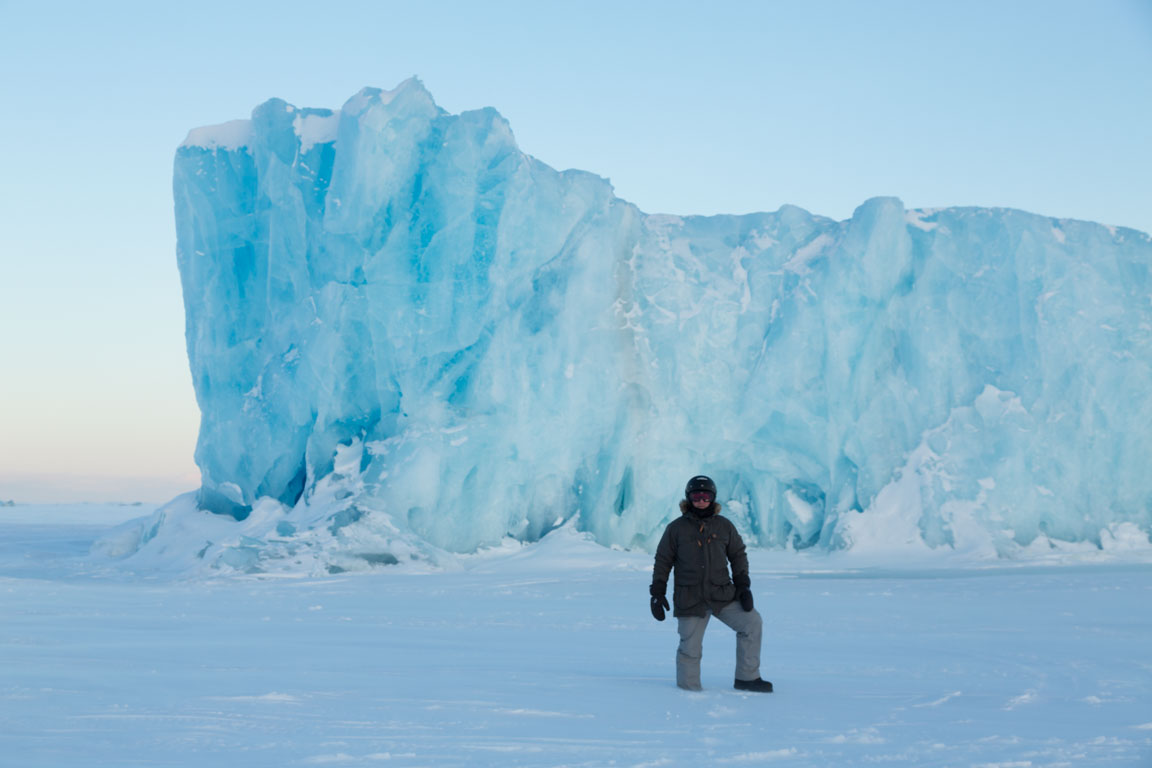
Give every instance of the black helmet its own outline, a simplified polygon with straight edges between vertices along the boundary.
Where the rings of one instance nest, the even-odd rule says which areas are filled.
[[[688,482],[685,489],[685,498],[689,498],[694,491],[705,491],[711,493],[714,499],[716,496],[716,486],[712,479],[703,475],[692,477]]]

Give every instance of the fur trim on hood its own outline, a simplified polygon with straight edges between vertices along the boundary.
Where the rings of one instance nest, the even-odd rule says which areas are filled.
[[[681,499],[679,504],[682,515],[696,514],[696,510],[687,499]],[[712,516],[719,515],[721,510],[720,502],[714,501],[712,507]]]

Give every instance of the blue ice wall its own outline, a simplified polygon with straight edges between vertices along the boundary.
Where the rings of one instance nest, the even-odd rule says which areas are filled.
[[[954,546],[974,529],[1001,543],[1050,539],[1098,541],[1102,531],[1123,522],[1152,531],[1152,240],[1143,232],[1004,209],[907,210],[893,198],[869,199],[845,222],[791,208],[740,216],[684,217],[646,214],[614,195],[607,180],[581,171],[558,172],[519,151],[507,122],[492,109],[447,115],[416,79],[389,91],[364,89],[337,111],[296,108],[276,99],[257,107],[251,119],[193,131],[176,154],[174,192],[190,366],[203,419],[195,458],[203,473],[200,507],[242,519],[262,496],[294,509],[313,504],[318,482],[355,476],[332,511],[385,520],[390,531],[452,551],[470,551],[508,536],[531,541],[569,519],[607,545],[649,546],[672,515],[685,479],[702,471],[716,477],[729,513],[755,544],[772,547],[846,547],[862,535],[883,538],[894,517],[876,502],[902,504],[901,522],[930,546]]]

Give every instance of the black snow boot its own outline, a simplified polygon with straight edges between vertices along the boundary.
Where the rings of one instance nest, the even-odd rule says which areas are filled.
[[[773,693],[773,686],[771,682],[756,678],[758,679],[748,681],[736,679],[734,685],[734,689],[754,692]]]

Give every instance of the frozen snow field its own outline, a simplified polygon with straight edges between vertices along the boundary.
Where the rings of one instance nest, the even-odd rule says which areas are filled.
[[[731,689],[734,637],[715,621],[706,636],[702,694],[681,692],[673,685],[674,621],[655,622],[647,612],[648,554],[603,549],[567,528],[534,545],[465,558],[462,570],[420,574],[383,566],[373,573],[312,578],[229,576],[176,579],[133,572],[88,552],[92,541],[112,524],[151,508],[80,506],[0,507],[0,765],[27,768],[43,766],[672,766],[729,765],[814,766],[1152,766],[1152,567],[1146,555],[1042,562],[923,565],[844,556],[752,553],[753,589],[766,623],[763,674],[778,686],[775,695],[742,694]]]

